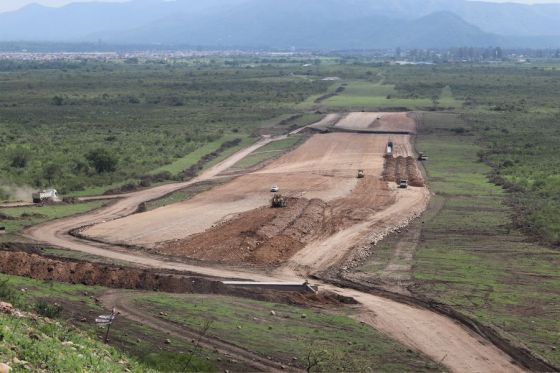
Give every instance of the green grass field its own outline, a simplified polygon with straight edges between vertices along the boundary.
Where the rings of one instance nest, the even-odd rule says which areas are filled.
[[[382,372],[425,371],[442,370],[437,365],[416,353],[406,349],[375,330],[348,317],[317,309],[308,309],[286,305],[221,296],[195,295],[184,296],[161,294],[157,295],[141,293],[135,300],[138,306],[156,315],[165,310],[164,318],[189,328],[198,329],[210,320],[210,334],[265,356],[272,356],[276,359],[305,368],[306,357],[311,353],[320,356],[321,364],[312,371],[369,371]]]
[[[320,364],[312,371],[350,371],[401,372],[439,371],[443,369],[425,357],[398,344],[375,330],[344,315],[328,311],[232,297],[190,294],[178,295],[150,292],[138,292],[133,301],[146,312],[192,330],[200,330],[207,321],[211,321],[209,334],[278,361],[305,368],[307,354],[319,358]],[[94,327],[92,320],[98,315],[106,313],[94,299],[108,290],[102,287],[69,284],[36,280],[15,276],[0,274],[0,298],[24,309],[34,310],[38,302],[48,300],[49,304],[61,304],[61,313],[51,322],[37,323],[27,319],[24,323],[1,315],[4,336],[11,343],[0,345],[0,361],[10,361],[14,357],[27,361],[36,368],[46,363],[50,371],[92,369],[98,371],[122,371],[120,365],[135,371],[184,371],[184,364],[194,345],[124,318],[119,318],[112,327],[111,342],[120,352],[99,343],[104,331]],[[188,371],[218,371],[218,367],[243,371],[248,368],[239,363],[227,363],[225,358],[209,350],[201,349],[196,354]],[[29,348],[33,338],[31,332],[48,334],[33,348]],[[90,355],[98,357],[100,353],[109,357],[100,362],[92,362]],[[63,343],[70,340],[77,346],[75,351]],[[68,361],[61,361],[64,351],[69,352]],[[169,337],[171,344],[162,343]]]
[[[490,183],[485,175],[490,173],[490,168],[479,161],[477,154],[480,149],[473,135],[456,135],[451,130],[460,122],[455,116],[440,114],[425,114],[424,125],[428,135],[420,135],[416,141],[418,149],[430,155],[430,159],[425,165],[428,176],[428,185],[431,191],[444,201],[444,206],[436,216],[422,224],[422,240],[417,249],[413,274],[416,283],[414,291],[445,303],[503,331],[513,339],[524,344],[556,364],[560,364],[560,352],[555,348],[560,342],[560,329],[554,305],[560,304],[560,277],[558,273],[560,258],[557,251],[529,241],[523,234],[512,227],[512,209],[505,204],[505,193],[501,188]]]
[[[240,171],[249,169],[262,163],[278,157],[300,144],[304,141],[305,137],[299,135],[295,135],[282,140],[276,141],[268,144],[257,150],[235,164],[230,170],[233,171]]]
[[[374,110],[383,109],[417,110],[423,108],[427,108],[434,105],[431,98],[423,97],[406,98],[400,97],[393,84],[376,83],[360,81],[351,81],[346,87],[345,91],[324,101],[323,104],[329,108],[360,109]],[[450,87],[447,86],[441,90],[438,101],[438,106],[442,106],[448,108],[455,108],[460,106],[460,103],[454,99]]]

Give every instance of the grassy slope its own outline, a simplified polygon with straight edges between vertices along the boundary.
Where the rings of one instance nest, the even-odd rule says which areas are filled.
[[[221,179],[217,180],[209,181],[204,182],[196,183],[184,189],[179,190],[163,197],[155,200],[149,201],[146,204],[147,209],[151,210],[171,204],[187,200],[193,197],[199,193],[201,193],[221,184],[229,180],[230,179]]]
[[[526,237],[511,227],[511,209],[504,204],[504,193],[502,189],[488,182],[485,176],[491,169],[478,161],[477,153],[480,149],[475,143],[475,137],[468,135],[458,136],[448,129],[465,125],[454,117],[441,114],[425,114],[425,129],[434,132],[417,137],[418,150],[427,152],[431,159],[426,165],[430,190],[446,201],[443,208],[434,218],[423,224],[422,239],[417,251],[414,275],[417,284],[415,290],[452,306],[484,322],[498,327],[555,363],[560,365],[560,352],[552,348],[560,343],[560,326],[553,304],[560,304],[560,279],[557,268],[560,264],[560,258],[557,251],[527,241]]]
[[[0,362],[6,362],[16,371],[57,371],[61,372],[92,371],[104,372],[149,371],[148,367],[141,365],[133,359],[128,358],[114,348],[103,344],[90,330],[86,331],[77,329],[65,321],[45,318],[16,317],[0,313],[0,330],[3,340],[0,346]],[[100,288],[78,285],[68,285],[34,280],[0,274],[0,300],[11,302],[18,308],[33,310],[36,302],[40,300],[46,300],[51,304],[58,302],[71,302],[81,309],[82,314],[88,310],[98,314],[102,311],[89,296],[84,296],[84,291],[94,295],[100,292]],[[72,314],[65,314],[65,318],[72,318]],[[23,361],[17,364],[17,360]]]
[[[374,371],[378,372],[427,371],[438,369],[436,365],[425,358],[399,345],[382,334],[345,316],[333,314],[316,309],[303,309],[299,307],[220,296],[195,295],[183,296],[160,294],[139,294],[136,304],[156,315],[164,309],[166,313],[164,318],[190,328],[200,328],[207,320],[211,321],[210,334],[265,356],[271,356],[287,363],[298,364],[304,367],[307,354],[311,351],[315,353],[322,351],[322,365],[316,370],[327,371]]]
[[[223,296],[195,295],[174,295],[150,292],[138,292],[137,303],[142,309],[191,329],[200,330],[206,320],[212,320],[210,334],[266,356],[270,356],[288,364],[304,364],[305,356],[311,351],[321,357],[321,368],[314,371],[373,371],[377,372],[432,371],[441,369],[428,359],[399,345],[375,330],[347,317],[326,311]],[[94,327],[92,321],[97,315],[107,313],[93,300],[108,290],[102,287],[78,285],[42,281],[0,274],[0,281],[8,280],[9,292],[0,284],[0,299],[8,300],[23,309],[33,309],[36,303],[42,300],[63,305],[63,310],[56,324],[40,325],[29,320],[33,328],[56,338],[43,340],[33,348],[29,347],[28,325],[11,328],[14,321],[0,316],[0,321],[9,328],[10,335],[8,340],[16,345],[16,349],[2,348],[9,345],[0,345],[0,361],[9,361],[16,355],[18,359],[29,361],[35,367],[47,361],[50,371],[78,371],[82,369],[100,371],[122,371],[118,365],[106,359],[94,366],[91,358],[94,354],[111,356],[113,362],[128,361],[127,365],[133,372],[154,369],[160,371],[183,371],[185,360],[193,345],[171,337],[171,344],[162,343],[170,336],[124,318],[117,319],[111,331],[111,344],[126,353],[128,357],[98,342],[104,331]],[[196,354],[190,369],[197,371],[215,371],[219,367],[241,371],[248,369],[237,363],[226,362],[225,358],[204,349]],[[76,351],[60,343],[68,339],[79,346]],[[59,351],[68,351],[68,361],[61,361]],[[80,331],[71,325],[79,325]],[[2,330],[6,337],[6,326]],[[159,311],[166,311],[162,317]],[[271,316],[272,309],[277,313]],[[46,359],[46,353],[52,358]]]
[[[45,360],[50,363],[48,371],[99,371],[103,372],[124,371],[124,367],[128,367],[135,371],[167,371],[172,372],[183,371],[191,344],[175,340],[172,346],[164,343],[168,335],[135,322],[122,318],[116,320],[111,330],[111,344],[115,349],[98,342],[104,337],[104,330],[94,326],[93,320],[98,315],[108,313],[94,299],[108,290],[98,286],[88,286],[36,280],[15,276],[0,274],[0,300],[8,301],[22,309],[33,310],[38,301],[46,301],[50,303],[57,303],[63,306],[62,314],[55,320],[56,330],[52,331],[53,326],[51,322],[42,323],[26,322],[26,326],[10,329],[12,334],[11,339],[18,346],[16,350],[5,350],[2,346],[10,346],[0,344],[0,362],[11,360],[15,355],[18,359],[28,361],[38,368]],[[202,349],[196,353],[189,366],[191,371],[217,371],[220,357],[214,352]],[[46,339],[35,347],[30,349],[27,332],[27,324],[46,334],[56,335],[55,339]],[[68,340],[86,347],[75,351],[68,346],[63,346],[58,342]],[[5,322],[8,326],[18,322],[10,318],[0,317],[0,326]],[[247,369],[242,364],[232,364],[231,368],[240,371]],[[11,291],[6,291],[1,282],[6,281]],[[67,362],[61,359],[60,353],[68,354]],[[113,360],[102,359],[98,362],[100,356],[111,356]],[[129,361],[131,364],[117,364],[120,360]],[[93,362],[100,365],[89,365]]]
[[[0,346],[0,361],[6,362],[12,367],[14,372],[23,371],[52,371],[69,372],[86,371],[109,372],[149,371],[137,363],[129,360],[121,353],[86,334],[59,322],[40,318],[36,320],[32,318],[25,317],[21,318],[0,314],[0,323],[3,342]]]
[[[242,138],[242,142],[237,146],[227,150],[219,157],[212,161],[209,165],[217,163],[241,148],[246,146],[251,143],[251,139],[245,135],[241,136],[236,136],[232,134],[210,143],[209,143],[193,152],[188,154],[184,157],[177,160],[170,164],[157,168],[150,173],[155,173],[167,171],[173,174],[177,174],[187,169],[198,162],[203,156],[217,150],[224,142],[232,140],[236,138]]]

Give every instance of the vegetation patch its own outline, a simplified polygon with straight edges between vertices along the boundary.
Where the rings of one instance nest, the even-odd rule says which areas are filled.
[[[161,198],[155,200],[149,201],[145,203],[147,211],[151,210],[171,204],[188,200],[197,194],[204,192],[230,180],[225,178],[223,179],[215,180],[196,183],[186,188],[179,190]]]
[[[208,296],[192,295],[184,296],[160,294],[139,294],[135,301],[138,306],[150,311],[155,316],[164,310],[163,318],[196,331],[210,321],[209,334],[228,341],[236,345],[258,353],[305,369],[309,368],[309,359],[317,360],[317,364],[312,367],[312,371],[426,371],[441,370],[441,367],[415,352],[406,349],[370,327],[342,315],[333,314],[322,310],[308,309],[273,303],[244,300],[223,296]]]
[[[4,183],[35,188],[56,186],[60,193],[81,192],[134,180],[153,171],[180,172],[188,168],[202,157],[213,152],[223,144],[236,138],[246,141],[257,133],[262,122],[293,110],[308,97],[324,92],[331,83],[286,75],[278,77],[279,71],[259,65],[249,70],[225,64],[200,65],[192,64],[170,64],[151,62],[132,64],[85,61],[81,64],[59,62],[50,64],[11,61],[0,66],[3,78],[0,84],[0,178]],[[2,189],[0,199],[15,198],[9,190]]]
[[[560,355],[556,347],[560,342],[560,334],[554,305],[560,303],[560,277],[558,273],[560,258],[557,251],[527,240],[526,236],[512,225],[513,210],[506,204],[506,195],[501,188],[487,181],[484,175],[493,171],[478,160],[477,152],[481,149],[475,144],[476,137],[472,135],[457,136],[452,130],[457,125],[469,126],[455,116],[442,114],[425,114],[423,128],[428,134],[419,136],[417,140],[418,149],[430,155],[430,160],[425,164],[430,189],[445,200],[443,207],[435,217],[424,222],[413,272],[416,285],[411,290],[447,304],[487,324],[495,326],[510,338],[526,345],[555,364],[560,364]]]
[[[238,162],[227,171],[235,172],[246,170],[255,167],[264,162],[274,159],[291,150],[302,143],[305,139],[305,137],[301,135],[294,135],[296,136],[291,136],[283,140],[275,141],[260,148]]]

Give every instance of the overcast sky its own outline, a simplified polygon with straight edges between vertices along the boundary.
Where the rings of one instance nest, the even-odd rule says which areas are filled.
[[[33,3],[37,3],[48,6],[61,6],[73,2],[78,2],[93,1],[91,0],[0,0],[0,12],[15,10],[25,5]],[[560,3],[560,0],[484,0],[482,1],[501,2],[514,2],[530,4],[541,3]],[[105,1],[109,2],[122,1],[128,1],[126,0],[95,0],[98,1]]]

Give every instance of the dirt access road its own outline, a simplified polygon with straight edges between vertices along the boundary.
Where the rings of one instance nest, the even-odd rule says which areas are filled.
[[[356,177],[358,169],[364,169],[366,174],[378,179],[383,172],[384,162],[383,156],[389,136],[365,134],[341,133],[330,133],[312,137],[297,149],[283,156],[262,169],[239,177],[225,184],[199,194],[189,200],[160,208],[147,212],[93,226],[81,233],[98,240],[116,243],[123,243],[150,248],[157,247],[160,242],[183,239],[197,233],[203,232],[215,225],[231,219],[240,214],[269,204],[271,196],[270,189],[272,185],[279,185],[281,194],[291,197],[301,197],[329,202],[350,196],[357,187],[358,181]],[[407,136],[392,136],[393,142],[403,149],[411,148]],[[371,194],[383,192],[378,186]],[[375,209],[378,204],[376,199],[371,205]],[[343,204],[347,205],[349,201],[344,200]]]
[[[244,156],[271,140],[267,139],[247,150],[236,154],[191,182],[163,186],[130,194],[110,206],[82,216],[55,221],[31,228],[27,232],[29,237],[47,244],[145,266],[186,271],[224,278],[238,278],[259,281],[275,281],[303,279],[305,271],[293,271],[290,267],[303,265],[317,270],[330,263],[341,254],[346,255],[354,246],[370,239],[372,235],[379,236],[395,225],[402,223],[403,217],[411,216],[411,204],[419,200],[415,197],[407,202],[392,204],[378,213],[364,222],[348,226],[336,233],[340,238],[334,237],[334,243],[344,243],[343,247],[333,244],[320,245],[330,241],[331,237],[324,237],[312,243],[318,250],[329,254],[316,256],[316,250],[303,248],[300,258],[294,260],[274,273],[230,267],[195,265],[190,265],[167,258],[153,256],[114,245],[97,243],[72,237],[67,233],[72,229],[82,226],[95,224],[129,215],[135,211],[139,203],[155,198],[201,180],[208,180],[235,163]],[[436,313],[366,293],[319,283],[322,287],[340,294],[357,298],[364,308],[363,321],[381,330],[406,345],[423,352],[436,361],[440,361],[454,372],[516,372],[523,371],[511,363],[509,357],[492,345],[450,320]],[[303,157],[298,163],[282,162],[274,166],[282,172],[305,172],[307,166]],[[265,168],[260,174],[268,174]],[[329,177],[337,177],[335,172]],[[396,199],[406,201],[405,197]],[[363,235],[368,230],[370,235]],[[412,188],[405,192],[416,190]]]

